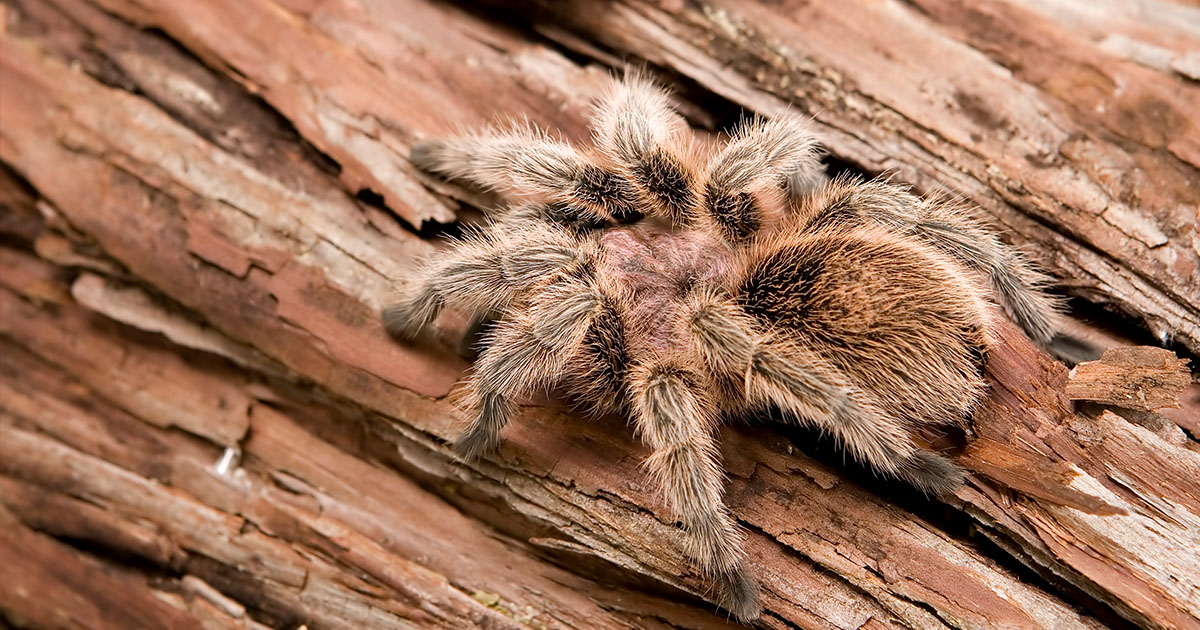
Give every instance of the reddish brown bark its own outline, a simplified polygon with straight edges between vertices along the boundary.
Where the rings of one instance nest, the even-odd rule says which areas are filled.
[[[456,8],[423,2],[195,2],[44,0],[5,5],[6,33],[0,40],[0,232],[0,611],[8,622],[36,627],[731,628],[706,601],[708,584],[685,562],[680,537],[638,465],[645,452],[621,421],[592,422],[554,405],[530,406],[506,432],[500,454],[474,465],[454,460],[446,444],[459,419],[445,397],[468,364],[453,351],[465,324],[447,317],[437,339],[414,347],[387,340],[375,315],[420,257],[438,244],[405,228],[488,202],[418,174],[405,160],[410,140],[518,113],[582,139],[586,104],[603,84],[604,72],[584,61],[631,53],[683,76],[681,103],[697,125],[723,116],[712,94],[767,113],[785,98],[827,109],[817,118],[834,155],[870,171],[891,167],[924,190],[950,186],[979,203],[1083,296],[1177,332],[1180,345],[1196,349],[1192,232],[1181,221],[1195,174],[1195,130],[1185,121],[1163,132],[1132,103],[1103,101],[1110,113],[1027,65],[1040,54],[1077,71],[1101,53],[1095,72],[1131,83],[1130,93],[1161,100],[1174,121],[1187,58],[1148,70],[1061,26],[1063,18],[1014,5],[983,5],[967,15],[936,5],[851,5],[838,15],[821,8],[614,4],[604,13],[563,15],[555,28],[527,13],[520,18],[584,56],[567,57],[531,33]],[[1199,627],[1200,461],[1195,440],[1194,385],[1178,413],[1150,420],[1098,407],[1078,410],[1067,395],[1068,371],[1007,328],[990,364],[994,392],[960,461],[973,475],[959,495],[937,504],[815,457],[831,451],[775,426],[728,427],[721,433],[732,510],[749,531],[748,546],[764,588],[764,628],[1084,628],[1122,622],[1157,628]],[[1055,46],[991,50],[978,24],[989,15],[1000,34],[1024,24]],[[1044,137],[1040,115],[1067,135],[1043,163],[1011,157],[1021,143]],[[954,72],[913,65],[915,41],[961,52]],[[935,107],[900,82],[974,96]],[[1105,164],[1128,159],[1141,166],[1131,182],[1110,180]],[[1163,236],[1119,229],[1129,217],[1149,220]],[[1147,25],[1172,35],[1160,45],[1188,48],[1187,33]],[[362,201],[360,187],[381,195],[386,207]],[[1093,15],[1087,29],[1115,28]]]

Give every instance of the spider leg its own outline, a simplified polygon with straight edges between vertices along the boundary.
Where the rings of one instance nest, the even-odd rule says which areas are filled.
[[[613,300],[606,299],[595,314],[591,325],[583,340],[583,344],[573,363],[571,385],[572,393],[585,403],[590,412],[597,416],[626,410],[627,398],[626,393],[627,375],[631,360],[630,353],[626,339],[626,327],[621,315],[621,310]]]
[[[654,202],[663,216],[676,225],[688,225],[695,219],[695,207],[697,199],[697,177],[691,164],[686,124],[670,105],[666,92],[649,80],[635,72],[630,72],[623,80],[615,81],[597,104],[593,124],[597,146],[617,164],[628,179],[636,184],[642,195]]]
[[[817,354],[798,346],[758,333],[754,322],[740,307],[712,292],[699,292],[691,297],[688,323],[694,339],[694,351],[715,376],[743,381],[747,404],[772,404],[799,420],[811,422],[833,434],[858,460],[869,464],[877,470],[902,479],[927,492],[951,491],[961,485],[963,475],[956,466],[941,456],[917,448],[904,424],[887,414],[868,394],[855,388],[846,374]]]
[[[631,395],[634,420],[642,438],[654,451],[646,463],[663,493],[670,508],[685,526],[689,553],[707,574],[716,576],[720,585],[721,604],[740,620],[747,621],[758,617],[760,609],[754,580],[749,574],[741,547],[742,535],[723,503],[723,478],[712,430],[716,422],[716,409],[702,392],[696,375],[679,366],[667,362],[636,366],[631,375]]]
[[[455,450],[465,458],[474,458],[494,448],[499,443],[499,433],[515,409],[515,399],[537,389],[550,387],[557,383],[578,351],[589,328],[606,301],[593,285],[574,280],[566,280],[549,287],[533,299],[528,312],[509,319],[499,320],[474,368],[466,389],[466,406],[475,412],[471,422],[455,443]]]
[[[535,199],[581,223],[626,222],[637,213],[636,195],[630,183],[617,173],[603,167],[583,155],[569,144],[551,139],[547,134],[528,125],[513,125],[507,128],[453,139],[422,142],[412,146],[410,158],[418,167],[451,178],[473,183],[484,188]]]
[[[783,188],[793,197],[802,196],[819,186],[825,179],[823,168],[818,159],[818,145],[806,122],[795,114],[785,113],[770,120],[757,119],[741,127],[709,166],[704,193],[704,206],[727,240],[735,244],[745,243],[768,222],[769,206],[781,205],[782,200],[771,200]]]
[[[987,275],[998,295],[1001,303],[1019,326],[1033,339],[1046,344],[1054,337],[1058,327],[1056,320],[1059,308],[1055,299],[1041,290],[1049,281],[1049,277],[1031,270],[1019,252],[1003,244],[996,236],[945,204],[925,204],[926,211],[915,227],[915,231],[921,238],[969,266]]]
[[[533,202],[511,206],[504,212],[499,220],[503,222],[543,222],[569,231],[577,236],[583,236],[593,231],[610,227],[614,224],[611,219],[594,212],[583,206],[575,204]],[[629,219],[640,218],[640,215],[631,215]]]
[[[910,233],[935,248],[988,277],[1002,305],[1018,325],[1034,340],[1045,344],[1055,337],[1059,307],[1056,300],[1041,290],[1049,281],[1048,277],[1032,270],[1019,252],[1001,242],[992,232],[968,216],[961,205],[937,199],[921,199],[885,182],[836,182],[815,198],[806,230],[815,230],[836,224],[871,221],[900,232]]]
[[[505,223],[463,239],[450,251],[433,258],[418,272],[400,300],[386,307],[383,312],[383,322],[386,330],[396,338],[412,339],[438,315],[447,304],[480,311],[497,311],[511,302],[532,283],[552,272],[587,262],[591,252],[573,235],[544,225]]]

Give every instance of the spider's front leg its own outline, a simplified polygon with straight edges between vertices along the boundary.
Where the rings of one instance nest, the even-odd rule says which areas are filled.
[[[723,476],[713,435],[716,418],[716,407],[703,394],[696,374],[681,366],[663,362],[636,367],[631,374],[630,386],[635,423],[642,438],[654,451],[646,462],[673,512],[685,526],[690,556],[696,560],[707,575],[716,577],[720,588],[720,604],[743,622],[759,617],[758,587],[748,571],[742,546],[743,536],[723,503]]]
[[[594,227],[611,222],[625,223],[639,216],[636,195],[630,183],[619,174],[597,163],[566,143],[550,139],[545,133],[528,126],[515,126],[452,139],[424,142],[413,145],[411,160],[422,169],[503,193],[542,202],[541,208],[544,219],[574,227]]]
[[[756,120],[743,126],[711,163],[707,176],[704,194],[704,207],[727,240],[734,244],[747,243],[772,219],[771,212],[783,204],[783,199],[771,199],[783,191],[794,197],[805,195],[825,181],[824,170],[818,158],[818,145],[806,122],[792,113],[784,113],[768,121]]]
[[[648,209],[649,213],[662,216],[675,225],[689,225],[696,219],[697,181],[686,123],[672,108],[666,93],[652,82],[632,71],[624,80],[615,81],[596,105],[593,126],[597,145],[654,206]]]
[[[801,117],[786,111],[770,121],[759,120],[743,126],[710,165],[702,191],[685,121],[674,111],[664,90],[635,72],[623,80],[616,81],[597,105],[594,124],[597,146],[619,165],[623,174],[676,226],[692,224],[701,212],[707,212],[731,243],[742,243],[759,230],[769,218],[767,205],[780,205],[769,198],[784,190],[793,198],[808,194],[827,180],[819,159],[816,140]]]
[[[466,405],[473,413],[471,422],[455,443],[455,451],[467,458],[473,458],[492,450],[499,442],[499,434],[514,410],[516,399],[540,388],[549,388],[558,382],[576,355],[594,319],[605,307],[607,300],[591,283],[574,280],[561,280],[534,297],[527,312],[499,320],[486,343],[487,348],[480,357],[467,384]]]
[[[962,484],[963,473],[952,463],[939,455],[917,448],[905,427],[887,413],[864,392],[852,387],[848,376],[817,354],[794,344],[771,339],[757,332],[754,322],[741,308],[714,292],[698,291],[689,300],[688,325],[693,336],[695,352],[714,375],[739,381],[743,385],[746,402],[752,404],[772,404],[801,421],[811,422],[833,434],[856,458],[880,471],[902,479],[925,491],[935,493],[952,491]]]

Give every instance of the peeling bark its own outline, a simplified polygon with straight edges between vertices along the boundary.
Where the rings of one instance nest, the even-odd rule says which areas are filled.
[[[519,18],[573,54],[490,17],[428,2],[207,2],[40,0],[7,4],[0,46],[0,561],[0,621],[29,627],[382,628],[731,628],[708,600],[709,586],[685,560],[678,532],[638,465],[646,453],[620,420],[590,421],[550,403],[526,407],[495,457],[465,465],[446,446],[460,419],[447,397],[467,365],[454,351],[466,323],[446,316],[435,338],[412,346],[387,340],[375,315],[416,262],[440,243],[405,228],[472,214],[488,199],[423,178],[405,160],[410,141],[518,113],[582,140],[587,103],[603,85],[605,71],[584,61],[638,57],[687,80],[678,98],[694,124],[718,126],[722,99],[768,114],[788,101],[812,110],[832,154],[869,172],[890,169],[923,191],[954,189],[980,205],[1084,298],[1103,303],[1197,350],[1194,213],[1197,132],[1184,103],[1194,91],[1189,32],[1158,22],[1132,26],[1116,5],[1080,16],[1068,5],[851,4],[846,7],[613,3],[600,13],[555,14],[552,5]],[[1145,368],[1108,360],[1103,380],[1081,365],[1074,378],[1012,329],[1004,329],[989,366],[993,392],[959,461],[972,474],[957,496],[933,502],[838,463],[813,435],[764,424],[725,427],[721,435],[731,509],[748,532],[748,551],[764,587],[765,628],[1093,628],[1122,624],[1177,629],[1200,627],[1200,451],[1196,444],[1197,390],[1143,383],[1144,409],[1180,404],[1156,422],[1070,399],[1129,405],[1084,384],[1128,380]],[[1125,81],[1126,95],[1111,101],[1058,77]],[[920,51],[948,60],[949,70],[914,62]],[[1162,355],[1163,382],[1187,376]],[[1146,32],[1169,34],[1147,51]],[[1052,77],[1033,61],[1058,65]]]

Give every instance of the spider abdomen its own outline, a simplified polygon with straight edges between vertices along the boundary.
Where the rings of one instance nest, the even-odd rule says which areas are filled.
[[[736,291],[738,302],[765,327],[815,350],[848,375],[859,389],[872,392],[882,404],[910,423],[963,423],[986,388],[980,374],[988,340],[987,330],[990,311],[976,280],[957,269],[938,252],[880,230],[861,228],[800,235],[775,242],[753,253]]]

